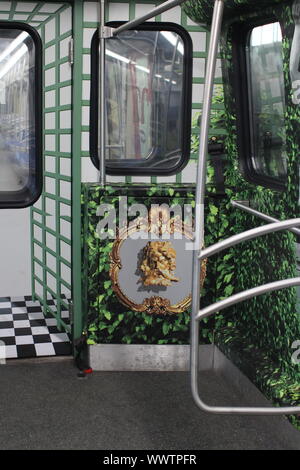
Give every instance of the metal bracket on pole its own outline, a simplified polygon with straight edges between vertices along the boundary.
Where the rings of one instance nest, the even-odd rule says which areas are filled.
[[[105,39],[112,38],[114,35],[115,28],[114,28],[107,26],[100,26],[99,29],[99,36],[101,39]]]

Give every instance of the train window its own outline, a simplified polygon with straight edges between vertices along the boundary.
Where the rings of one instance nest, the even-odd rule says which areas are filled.
[[[284,189],[287,178],[287,168],[286,137],[284,117],[285,109],[285,94],[283,68],[283,53],[281,29],[279,22],[270,22],[262,25],[258,25],[247,31],[246,38],[240,62],[246,66],[240,68],[239,89],[243,87],[241,100],[237,100],[239,119],[238,127],[240,139],[240,151],[242,159],[242,168],[246,176],[251,181],[273,189]]]
[[[41,149],[41,42],[37,33],[30,27],[21,23],[0,23],[0,157],[0,208],[16,208],[25,207],[33,204],[40,195],[42,184]]]
[[[111,174],[138,174],[142,175],[173,174],[181,170],[189,160],[190,142],[191,97],[191,40],[184,29],[176,25],[165,23],[148,23],[136,29],[120,33],[117,37],[106,39],[105,64],[106,113],[106,171]],[[90,147],[92,160],[99,168],[98,151],[98,114],[97,110],[98,96],[98,36],[96,32],[92,44],[92,76],[93,83],[91,89],[91,136]],[[116,27],[122,23],[111,23],[110,26]]]

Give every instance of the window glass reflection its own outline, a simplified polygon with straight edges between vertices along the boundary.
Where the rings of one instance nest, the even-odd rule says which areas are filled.
[[[181,158],[182,142],[183,73],[184,48],[183,41],[179,35],[171,31],[152,31],[130,31],[122,33],[117,38],[107,39],[106,44],[106,107],[107,111],[106,120],[106,157],[109,161],[110,166],[118,166],[120,160],[130,166],[143,166],[149,168],[169,168],[178,164]]]
[[[0,192],[14,192],[23,190],[30,187],[35,169],[35,125],[34,102],[35,79],[34,70],[34,42],[27,32],[18,30],[0,29]]]
[[[272,23],[254,28],[251,33],[249,47],[249,62],[250,84],[249,90],[250,106],[251,140],[251,155],[253,167],[256,173],[285,182],[287,173],[286,136],[284,123],[285,101],[283,66],[282,36],[279,23]]]

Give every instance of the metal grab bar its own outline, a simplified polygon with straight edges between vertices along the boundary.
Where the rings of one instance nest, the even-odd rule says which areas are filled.
[[[194,251],[193,260],[192,307],[191,330],[190,365],[191,379],[191,388],[194,401],[199,408],[207,412],[221,414],[275,415],[300,414],[300,406],[292,407],[226,407],[210,406],[203,402],[199,395],[198,384],[199,358],[199,320],[221,309],[245,299],[264,293],[300,284],[300,278],[291,279],[277,282],[258,287],[238,294],[200,311],[200,261],[203,253],[200,248],[203,244],[204,234],[204,204],[206,176],[206,159],[211,105],[218,46],[224,7],[224,0],[215,0],[214,5],[206,72],[200,135],[199,157],[197,173],[195,228],[195,246],[198,248]],[[249,231],[236,237],[223,242],[223,246],[232,242],[244,241],[249,235]],[[280,223],[278,220],[270,218],[261,214],[266,221]],[[259,234],[268,233],[268,228],[263,227],[262,230],[255,229]],[[281,230],[286,222],[289,226],[289,220],[281,223]],[[260,215],[252,210],[247,210],[254,215]],[[207,249],[212,251],[216,249],[216,245]],[[290,228],[294,232],[298,229]],[[241,203],[235,203],[236,207]],[[245,210],[249,208],[240,207]],[[293,220],[293,224],[298,223]],[[218,249],[222,248],[219,244]]]
[[[113,35],[115,36],[120,33],[129,29],[131,29],[148,20],[180,4],[185,2],[187,0],[168,0],[145,14],[139,17],[129,21],[124,24],[113,30]]]
[[[99,96],[98,100],[99,114],[99,143],[98,147],[99,163],[99,180],[100,186],[104,188],[106,185],[106,166],[105,161],[106,155],[106,151],[105,142],[106,144],[105,115],[106,110],[105,107],[105,43],[105,38],[103,34],[103,29],[105,25],[105,18],[106,0],[100,0],[99,3],[99,53]]]
[[[295,278],[287,279],[284,280],[277,281],[256,287],[236,294],[213,304],[199,311],[198,315],[195,318],[195,320],[199,321],[211,315],[228,307],[236,304],[248,299],[267,293],[281,289],[285,288],[294,287],[300,285],[300,277]]]
[[[244,201],[233,201],[235,200],[231,201],[232,206],[240,209],[250,214],[258,217],[269,222],[279,222],[279,220],[273,217],[267,215],[250,207],[246,205],[245,205]],[[295,228],[292,228],[288,230],[299,236],[300,236],[300,230]]]
[[[199,395],[197,382],[196,381],[192,389],[193,397],[198,407],[207,412],[218,414],[233,414],[256,415],[286,415],[293,414],[300,415],[300,406],[282,407],[227,407],[209,406],[202,401]],[[280,288],[286,288],[300,285],[300,277],[281,281],[279,281],[245,291],[235,295],[206,308],[199,312],[195,320],[199,321],[208,316],[229,306],[253,297],[259,295],[276,290]],[[197,377],[197,371],[195,370],[193,372]]]
[[[202,250],[199,256],[200,260],[207,258],[239,243],[253,239],[263,235],[287,229],[300,225],[300,218],[295,219],[291,219],[284,221],[280,221],[260,227],[257,227],[244,232],[240,233],[229,238],[221,241]]]

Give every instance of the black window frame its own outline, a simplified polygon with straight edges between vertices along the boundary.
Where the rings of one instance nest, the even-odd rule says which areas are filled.
[[[34,28],[27,24],[22,22],[9,21],[0,21],[0,29],[10,29],[23,31],[28,33],[33,42],[35,50],[34,58],[35,64],[34,70],[35,84],[34,96],[35,136],[35,167],[34,165],[35,179],[34,192],[30,192],[28,188],[25,188],[18,191],[1,191],[0,204],[0,209],[12,209],[25,208],[33,205],[39,198],[41,194],[43,185],[43,173],[42,150],[42,41],[38,33]]]
[[[265,187],[273,190],[282,192],[286,190],[287,186],[288,173],[285,182],[278,178],[260,174],[256,172],[253,166],[251,156],[251,150],[252,146],[251,137],[250,108],[251,109],[249,94],[249,59],[247,49],[249,45],[250,35],[252,31],[255,27],[278,22],[283,32],[282,24],[276,15],[269,15],[267,16],[261,16],[258,18],[236,23],[232,25],[232,49],[233,71],[232,77],[233,89],[233,93],[235,101],[235,106],[237,134],[237,141],[239,165],[244,178],[251,183]]]
[[[192,41],[190,36],[186,30],[181,26],[170,22],[146,22],[132,29],[135,30],[159,31],[164,30],[174,32],[180,36],[184,44],[183,85],[183,103],[182,122],[184,123],[181,130],[182,144],[181,157],[178,163],[170,169],[166,168],[155,168],[139,167],[135,168],[131,166],[126,167],[126,160],[123,161],[124,166],[117,167],[109,165],[109,160],[106,160],[105,166],[107,175],[132,176],[170,176],[181,172],[185,167],[190,159],[190,154],[191,138],[190,140],[191,128],[192,96],[192,74],[193,54]],[[98,92],[99,88],[99,35],[97,30],[92,37],[91,48],[91,81],[90,104],[90,157],[95,167],[99,170],[100,165],[98,151],[98,100],[99,96]],[[113,21],[105,24],[110,27],[115,28],[127,23],[123,21]]]

